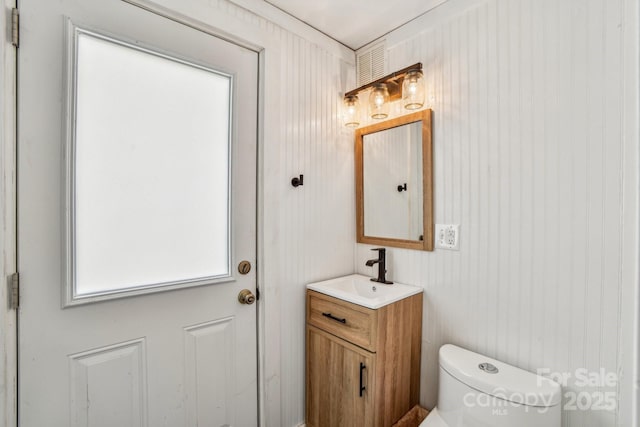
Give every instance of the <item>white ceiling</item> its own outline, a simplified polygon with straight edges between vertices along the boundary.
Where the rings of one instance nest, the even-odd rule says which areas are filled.
[[[403,0],[399,1],[385,0],[263,0],[315,28],[352,49],[356,50],[373,41],[402,25],[421,15],[448,0]]]

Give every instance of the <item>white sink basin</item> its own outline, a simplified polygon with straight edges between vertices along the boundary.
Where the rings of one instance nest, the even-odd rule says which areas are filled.
[[[333,297],[372,309],[376,309],[405,298],[423,292],[423,288],[396,283],[389,285],[371,281],[369,277],[356,274],[351,275],[329,280],[308,284],[307,288]]]

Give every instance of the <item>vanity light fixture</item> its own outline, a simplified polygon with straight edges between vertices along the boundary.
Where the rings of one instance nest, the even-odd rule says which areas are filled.
[[[424,81],[422,71],[422,63],[417,63],[348,92],[344,95],[344,125],[351,127],[358,127],[360,115],[358,93],[371,89],[369,97],[369,114],[372,119],[383,119],[388,117],[389,111],[389,102],[402,99],[404,107],[409,110],[420,109],[424,104]]]

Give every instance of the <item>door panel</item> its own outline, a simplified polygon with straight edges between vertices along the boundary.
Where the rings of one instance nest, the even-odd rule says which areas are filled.
[[[195,398],[189,400],[187,409],[188,419],[187,426],[214,425],[224,425],[224,420],[228,418],[226,411],[232,405],[234,396],[231,392],[234,379],[234,372],[243,367],[236,365],[234,352],[228,350],[228,344],[234,340],[235,330],[235,325],[232,318],[227,318],[192,326],[185,329],[185,350],[186,394]],[[211,420],[204,424],[203,420]]]
[[[256,187],[255,189],[258,54],[117,0],[25,0],[20,3],[22,35],[19,57],[18,251],[22,285],[19,318],[19,414],[21,427],[64,426],[148,426],[257,425],[256,305],[241,305],[236,298],[243,288],[256,292],[255,267],[246,275],[239,275],[234,266],[246,259],[255,264]],[[231,164],[230,189],[230,275],[222,281],[202,280],[195,286],[62,308],[65,302],[64,290],[68,288],[65,253],[70,238],[65,227],[68,210],[65,195],[69,193],[67,169],[68,151],[67,108],[73,100],[69,66],[74,65],[64,40],[69,20],[78,26],[232,76]],[[162,227],[151,228],[157,238],[156,245],[171,245],[173,241]],[[115,271],[123,267],[117,257],[101,256],[103,263]],[[128,257],[131,263],[142,264],[147,251],[141,250]],[[185,192],[208,187],[199,181],[182,185]],[[171,214],[198,209],[193,199]],[[174,161],[179,162],[181,150],[176,149]],[[148,214],[150,224],[156,219],[153,213]],[[124,203],[120,209],[136,209]]]
[[[145,353],[145,341],[140,339],[133,341],[69,356],[70,366],[70,395],[71,427],[105,424],[103,420],[109,420],[110,425],[127,426],[145,426],[147,393],[146,386]],[[108,393],[110,389],[118,390],[117,394]]]

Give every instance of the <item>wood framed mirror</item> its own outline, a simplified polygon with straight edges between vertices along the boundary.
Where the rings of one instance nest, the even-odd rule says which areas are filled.
[[[356,205],[357,242],[362,243],[431,251],[434,244],[432,147],[431,110],[428,109],[357,129],[355,135]]]

